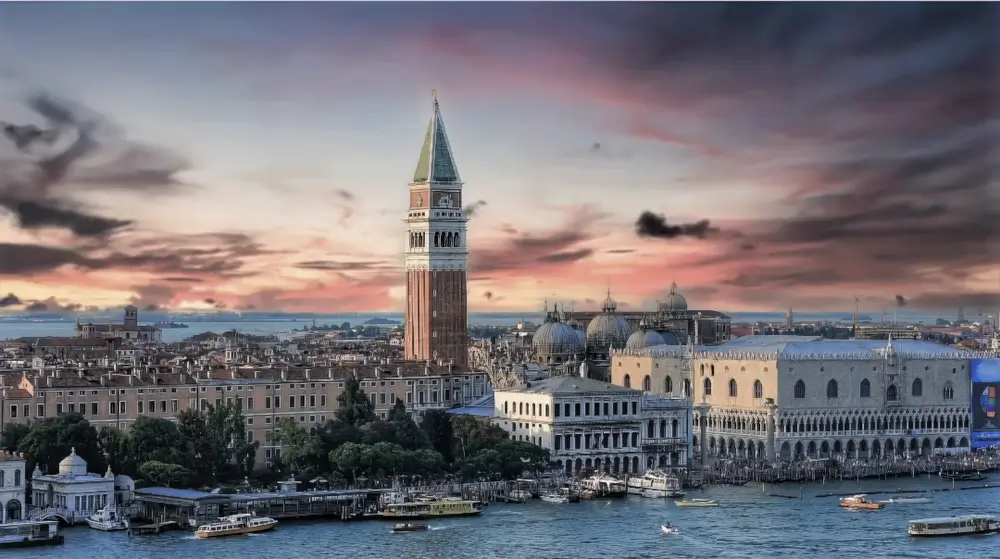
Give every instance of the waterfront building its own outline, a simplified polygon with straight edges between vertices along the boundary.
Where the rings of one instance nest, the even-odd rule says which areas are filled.
[[[413,179],[409,186],[409,202],[406,222],[408,242],[405,258],[406,281],[405,332],[405,358],[419,361],[436,361],[441,358],[463,370],[467,367],[469,341],[468,328],[467,281],[468,260],[466,227],[468,218],[463,206],[463,186],[446,132],[435,91],[432,107],[432,114]]]
[[[281,453],[273,432],[279,419],[292,418],[307,428],[333,418],[347,378],[358,377],[362,389],[371,400],[377,417],[385,419],[398,398],[417,421],[429,409],[444,409],[474,401],[488,392],[487,373],[462,371],[442,360],[433,363],[384,360],[311,367],[266,365],[214,366],[196,369],[190,361],[183,366],[155,366],[109,369],[78,365],[2,374],[0,380],[4,383],[0,405],[0,422],[27,423],[66,413],[80,413],[97,428],[107,425],[126,430],[139,417],[144,416],[175,420],[178,413],[190,409],[202,409],[225,402],[237,402],[243,411],[250,440],[260,441],[256,464],[267,465]]]
[[[122,323],[97,323],[90,321],[83,323],[77,318],[76,329],[76,337],[84,339],[115,339],[130,340],[149,343],[158,343],[162,341],[162,330],[154,326],[139,326],[138,321],[138,308],[132,305],[124,307],[124,318]]]
[[[590,469],[614,473],[642,474],[649,467],[687,467],[691,441],[690,435],[691,413],[690,400],[646,395],[639,391],[590,378],[564,376],[526,382],[522,386],[494,391],[491,420],[509,433],[512,439],[526,441],[548,449],[554,466],[571,475]],[[467,413],[481,417],[485,415],[474,406],[469,410],[453,410],[454,413]]]
[[[613,355],[612,380],[622,386],[639,386],[652,393],[673,393],[679,383],[691,391],[695,404],[696,446],[709,456],[742,457],[759,459],[848,458],[964,452],[969,451],[970,360],[990,356],[922,341],[888,339],[884,341],[830,340],[807,336],[750,336],[718,346],[697,347],[686,366],[684,351],[674,346],[651,347],[636,351],[623,350]]]
[[[26,500],[27,477],[25,469],[26,462],[23,453],[8,452],[0,450],[0,523],[23,520],[24,516]]]
[[[76,454],[74,447],[69,455],[60,462],[57,474],[45,474],[36,466],[31,479],[33,509],[38,509],[41,516],[48,517],[56,514],[71,523],[82,522],[87,516],[108,505],[114,506],[116,493],[114,476],[109,466],[105,474],[88,473],[86,460]]]

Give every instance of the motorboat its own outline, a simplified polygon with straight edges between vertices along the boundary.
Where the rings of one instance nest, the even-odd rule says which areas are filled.
[[[858,510],[880,510],[884,508],[884,503],[868,501],[865,494],[859,494],[853,496],[841,498],[840,501],[840,507],[847,509]]]
[[[278,522],[274,519],[266,516],[259,517],[249,513],[241,513],[220,518],[216,521],[199,526],[195,533],[198,538],[207,538],[263,532],[273,529]]]
[[[103,531],[111,531],[126,530],[130,527],[128,520],[120,516],[115,508],[116,507],[106,506],[86,517],[86,522],[91,528]]]
[[[667,523],[668,524],[661,525],[661,529],[662,533],[667,534],[675,534],[679,532],[677,528],[671,524]]]
[[[569,498],[563,495],[551,493],[546,494],[542,494],[540,498],[543,502],[559,504],[569,503],[570,502]]]
[[[648,470],[642,477],[629,477],[627,481],[627,490],[629,494],[633,494],[648,498],[676,498],[681,497],[685,494],[681,490],[681,482],[676,476],[664,472],[658,469]]]
[[[939,473],[939,477],[943,479],[957,481],[981,481],[986,480],[989,476],[978,471],[972,472],[950,471],[946,471],[942,469]]]
[[[393,525],[392,532],[411,532],[426,531],[430,528],[427,524],[413,523],[401,523]]]
[[[888,499],[885,503],[894,504],[924,504],[932,502],[931,498],[919,496],[901,496]]]
[[[944,517],[910,520],[908,526],[908,535],[916,537],[938,537],[993,533],[1000,532],[1000,520],[991,515],[967,515],[963,516]]]
[[[615,477],[605,474],[598,474],[581,480],[581,484],[584,489],[594,492],[597,497],[609,498],[624,497],[627,493],[627,487],[625,483]]]
[[[679,507],[716,507],[720,505],[717,501],[710,499],[697,498],[695,499],[685,499],[674,503]]]

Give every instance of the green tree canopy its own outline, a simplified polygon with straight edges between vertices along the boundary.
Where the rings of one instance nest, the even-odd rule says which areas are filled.
[[[364,424],[375,420],[374,406],[360,386],[360,380],[353,376],[345,381],[344,389],[337,398],[338,406],[335,415],[340,421],[360,427]]]

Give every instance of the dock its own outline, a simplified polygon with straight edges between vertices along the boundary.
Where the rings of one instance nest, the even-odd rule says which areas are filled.
[[[128,536],[137,535],[141,535],[158,534],[162,532],[176,530],[181,528],[177,521],[170,520],[170,521],[159,522],[147,524],[130,524],[128,531]]]

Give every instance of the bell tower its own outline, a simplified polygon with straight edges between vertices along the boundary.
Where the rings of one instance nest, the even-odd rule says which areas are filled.
[[[455,163],[442,118],[436,90],[433,94],[432,113],[413,179],[409,186],[409,207],[407,217],[407,247],[405,255],[406,282],[405,357],[412,360],[452,362],[463,371],[468,363],[467,240],[466,230],[467,219],[462,202],[462,182]]]

